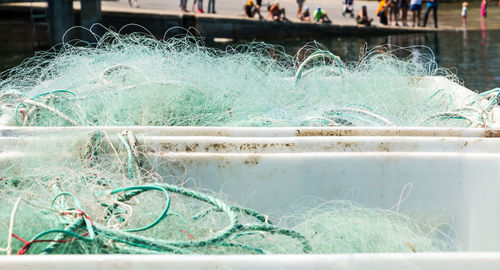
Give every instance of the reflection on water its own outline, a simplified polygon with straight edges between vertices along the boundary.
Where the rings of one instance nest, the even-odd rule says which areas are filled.
[[[418,45],[424,45],[431,49],[435,56],[437,63],[442,67],[450,69],[453,73],[457,74],[467,88],[482,91],[496,87],[500,87],[500,30],[483,30],[473,31],[449,31],[436,33],[416,34],[397,35],[374,37],[342,37],[318,40],[336,54],[346,61],[357,61],[359,58],[360,48],[366,43],[368,48],[383,44],[392,44],[396,46],[406,47]],[[310,40],[290,40],[282,41],[268,41],[272,43],[283,45],[288,53],[293,54],[303,45]],[[424,49],[419,49],[423,52],[428,52]]]
[[[439,5],[439,19],[440,25],[444,25],[450,27],[454,27],[461,28],[462,26],[461,11],[462,7],[461,0],[457,3],[443,3]],[[480,11],[481,1],[475,1],[473,2],[469,2],[468,8],[467,23],[467,28],[476,30],[483,29],[482,20],[480,15]],[[492,3],[491,0],[487,10],[487,19],[488,29],[500,29],[500,9],[494,1]]]
[[[366,42],[368,48],[383,44],[390,44],[403,47],[422,45],[429,47],[433,52],[436,58],[436,62],[442,67],[451,69],[453,73],[457,74],[467,88],[481,91],[500,86],[500,30],[486,30],[487,25],[483,25],[481,30],[457,31],[450,31],[435,33],[398,35],[371,37],[341,37],[317,40],[346,61],[358,61],[360,49]],[[0,71],[4,70],[21,63],[24,58],[32,56],[33,52],[29,51],[14,53],[10,52],[6,53],[0,47]],[[284,46],[287,53],[294,54],[305,44],[312,40],[268,40],[267,42]],[[224,49],[228,44],[207,44],[211,46],[218,46]]]

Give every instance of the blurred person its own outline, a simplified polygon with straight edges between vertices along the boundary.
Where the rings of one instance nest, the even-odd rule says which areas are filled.
[[[466,23],[468,11],[468,4],[467,2],[463,2],[462,5],[461,15],[462,17],[463,28],[466,28]]]
[[[130,7],[139,8],[138,0],[128,0],[128,3]]]
[[[260,16],[260,12],[262,5],[262,0],[256,0],[255,3],[256,8],[259,10],[259,14]],[[261,19],[264,17],[260,17]]]
[[[363,5],[361,10],[356,18],[356,20],[357,24],[369,26],[371,26],[371,22],[373,21],[373,18],[369,18],[368,15],[367,9],[366,5]]]
[[[269,6],[268,7],[268,17],[272,18],[270,19],[279,22],[284,22],[286,19],[286,15],[285,10],[284,8],[280,8],[280,6],[279,2],[275,2],[273,5]]]
[[[192,10],[194,13],[195,9],[195,4],[198,3],[196,12],[199,13],[204,13],[203,8],[203,0],[194,0],[192,6]]]
[[[409,0],[400,0],[399,3],[399,8],[401,11],[401,17],[402,25],[404,26],[408,26],[408,16],[409,4]]]
[[[427,0],[427,4],[426,13],[425,12],[423,27],[426,27],[428,18],[430,11],[433,11],[434,25],[435,28],[438,28],[437,12],[438,6],[438,0]]]
[[[487,0],[482,0],[481,5],[481,19],[486,19],[487,15]]]
[[[391,0],[380,0],[379,3],[378,10],[377,8],[376,15],[379,17],[380,21],[381,24],[386,25],[388,24],[388,19],[390,4],[391,6],[392,2]]]
[[[210,13],[214,14],[216,13],[215,10],[215,0],[208,0],[208,6],[207,10],[208,8],[207,12]]]
[[[351,17],[354,17],[353,0],[344,0],[343,3],[343,9],[342,16],[345,16],[346,13],[349,13]]]
[[[326,12],[318,6],[313,15],[315,23],[331,23],[331,21],[328,16]]]
[[[305,6],[305,7],[301,14],[299,19],[302,21],[310,21],[311,15],[310,16],[310,11],[308,6]]]
[[[415,24],[417,20],[417,26],[420,26],[421,24],[421,14],[422,4],[422,0],[410,0],[410,11],[412,11],[413,22],[412,26],[415,27],[416,24]]]
[[[187,0],[180,0],[180,7],[182,12],[188,12],[187,7]]]
[[[304,4],[305,0],[296,0],[298,6],[297,13],[297,18],[301,19],[300,18],[302,13],[303,2]]]
[[[253,0],[248,0],[244,7],[245,15],[251,18],[252,18],[256,15],[254,14],[258,14],[260,20],[261,18],[262,20],[262,16],[260,12],[260,8],[255,4],[254,4]]]
[[[399,26],[398,19],[399,21],[399,10],[400,0],[393,0],[393,3],[390,5],[389,10],[390,17],[389,19],[390,23],[388,24],[392,25],[392,21],[394,20],[395,24],[395,26]]]

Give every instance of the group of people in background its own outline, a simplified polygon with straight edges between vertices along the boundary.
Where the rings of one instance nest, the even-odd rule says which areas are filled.
[[[300,21],[307,22],[313,21],[315,23],[321,23],[323,24],[332,22],[326,11],[319,6],[317,6],[313,13],[306,4],[304,7],[305,0],[296,0],[298,6],[297,13],[297,17]],[[265,19],[261,12],[262,4],[262,0],[248,0],[244,7],[245,15],[250,18],[252,18],[258,15],[259,19]],[[286,14],[285,9],[280,7],[279,1],[267,6],[269,14],[267,18],[269,18],[275,21],[282,22],[286,20]],[[357,24],[370,26],[373,20],[373,18],[368,17],[367,7],[363,5],[356,19]],[[346,16],[348,14],[354,19],[354,0],[343,0],[342,16]],[[405,2],[409,0],[401,0]],[[391,1],[389,0],[381,0],[384,1]]]
[[[263,21],[264,17],[261,12],[262,4],[262,0],[255,0],[255,2],[252,0],[248,0],[244,6],[244,11],[246,16],[250,18],[252,18],[256,15],[258,15],[259,19]],[[286,15],[285,9],[280,7],[279,2],[276,2],[275,4],[267,6],[268,15],[267,18],[276,21],[282,22],[286,20],[287,20]]]
[[[315,10],[312,17],[314,22],[319,23],[332,23],[326,12],[322,8],[318,6]],[[356,18],[357,24],[363,25],[370,26],[373,19],[368,16],[367,7],[363,6]],[[310,21],[311,17],[309,9],[306,5],[303,11],[302,6],[305,0],[297,0],[298,6],[297,17],[302,21]],[[343,0],[342,5],[342,16],[349,14],[351,18],[354,18],[354,0]]]
[[[308,6],[304,6],[304,4],[305,0],[296,0],[298,6],[297,13],[297,17],[300,21],[307,22],[311,21],[311,20],[315,23],[331,23],[331,19],[328,16],[327,12],[319,6],[318,5],[312,14]]]
[[[304,22],[313,20],[316,23],[331,23],[331,21],[327,14],[325,10],[318,6],[312,14],[311,13],[309,7],[304,5],[305,0],[296,0],[298,6],[297,13],[297,17],[300,21],[304,21]],[[268,4],[267,7],[268,15],[265,19],[270,19],[279,22],[283,22],[287,20],[285,8],[280,7],[280,3],[277,1],[272,4]],[[252,18],[258,15],[258,18],[262,20],[264,17],[262,14],[262,0],[248,0],[244,6],[244,12],[247,17]]]
[[[427,8],[424,17],[423,24],[421,20],[422,0],[380,0],[379,5],[376,11],[376,14],[379,18],[381,24],[386,25],[393,25],[393,21],[395,22],[395,26],[399,26],[399,19],[403,26],[409,26],[408,21],[408,11],[412,11],[412,27],[421,26],[425,27],[427,23],[430,12],[433,12],[434,26],[436,29],[438,26],[437,12],[438,4],[438,0],[427,0],[426,4]]]
[[[205,13],[205,12],[203,8],[203,0],[193,0],[192,6],[191,9],[194,12],[201,13]],[[207,12],[210,13],[215,14],[215,0],[208,0],[208,8]],[[186,12],[188,12],[187,5],[188,0],[180,0],[180,5],[181,11]]]
[[[434,27],[438,29],[438,0],[426,0],[426,9],[423,20],[421,20],[421,13],[424,0],[380,0],[376,11],[376,15],[379,19],[380,23],[384,25],[391,25],[400,26],[399,22],[404,26],[409,26],[409,18],[408,14],[411,10],[411,21],[413,27],[418,26],[426,27],[431,12],[433,16]],[[267,17],[262,16],[262,0],[247,0],[243,8],[246,17],[253,18],[257,15],[260,20],[268,19],[279,22],[283,22],[287,20],[285,8],[280,7],[279,1],[272,4],[267,4]],[[315,23],[332,23],[326,11],[318,5],[312,13],[308,6],[304,6],[305,0],[296,0],[298,6],[297,13],[297,18],[301,21],[308,22],[312,20]],[[356,18],[357,24],[370,26],[373,20],[368,16],[367,7],[363,5]],[[343,0],[342,16],[350,15],[354,19],[354,9],[353,0]],[[198,13],[204,13],[203,4],[203,0],[193,0],[191,10]],[[468,12],[468,2],[463,2],[461,12],[463,27],[466,27],[466,23]],[[485,19],[487,15],[488,0],[482,0],[481,5],[481,18]],[[208,0],[208,13],[215,13],[215,0]],[[188,0],[180,0],[180,7],[183,12],[188,12],[187,5]],[[129,0],[130,5],[138,7],[137,0]]]
[[[438,17],[437,13],[438,9],[438,0],[426,0],[426,10],[422,24],[421,13],[423,2],[423,0],[379,0],[379,5],[376,14],[379,18],[381,24],[388,25],[392,25],[392,21],[394,21],[396,26],[399,26],[398,20],[400,18],[403,26],[408,26],[408,11],[412,11],[412,27],[419,26],[426,27],[431,11],[433,14],[434,27],[438,29]],[[465,28],[468,12],[468,3],[463,1],[462,6],[461,14],[463,27]],[[487,16],[487,12],[488,0],[481,0],[480,15],[482,20],[485,20]],[[401,10],[401,17],[399,16]],[[408,6],[408,1],[410,2]],[[499,5],[500,7],[500,0]]]

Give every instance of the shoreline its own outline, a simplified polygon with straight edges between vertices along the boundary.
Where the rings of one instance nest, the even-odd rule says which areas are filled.
[[[137,24],[148,30],[156,37],[162,38],[166,31],[178,34],[175,29],[180,27],[185,29],[194,28],[199,32],[200,36],[211,39],[216,38],[246,39],[253,38],[259,39],[278,38],[322,37],[336,35],[342,36],[357,35],[383,35],[430,32],[448,30],[455,30],[454,28],[442,27],[437,29],[433,28],[385,26],[375,24],[371,26],[360,26],[351,22],[334,21],[330,24],[319,24],[294,20],[282,22],[276,22],[268,20],[260,20],[237,15],[215,14],[196,14],[191,12],[187,13],[163,10],[158,10],[145,8],[133,9],[126,7],[108,6],[103,1],[102,12],[102,18],[99,23],[108,28],[112,27],[117,30],[129,24]],[[30,22],[29,18],[31,9],[41,10],[46,8],[46,3],[18,3],[14,4],[0,5],[1,20],[14,20]],[[74,2],[73,7],[74,19],[74,25],[81,25],[80,16],[80,2]]]

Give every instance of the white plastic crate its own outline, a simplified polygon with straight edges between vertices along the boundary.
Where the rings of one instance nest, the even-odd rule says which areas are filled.
[[[24,153],[19,152],[22,142],[37,140],[42,136],[56,140],[81,139],[95,129],[112,134],[128,129],[134,133],[140,145],[150,145],[157,150],[149,155],[168,161],[169,165],[162,174],[175,174],[193,178],[197,186],[227,193],[234,202],[268,213],[276,213],[305,197],[314,197],[326,200],[350,200],[367,207],[391,208],[395,206],[411,185],[409,195],[399,206],[400,211],[411,215],[426,216],[452,225],[464,253],[316,255],[216,256],[30,256],[0,257],[0,269],[24,269],[34,267],[41,269],[125,269],[152,269],[160,266],[175,269],[256,269],[296,268],[361,269],[500,269],[500,237],[500,168],[500,130],[478,129],[416,128],[200,128],[182,127],[104,127],[96,128],[0,128],[0,164]]]

